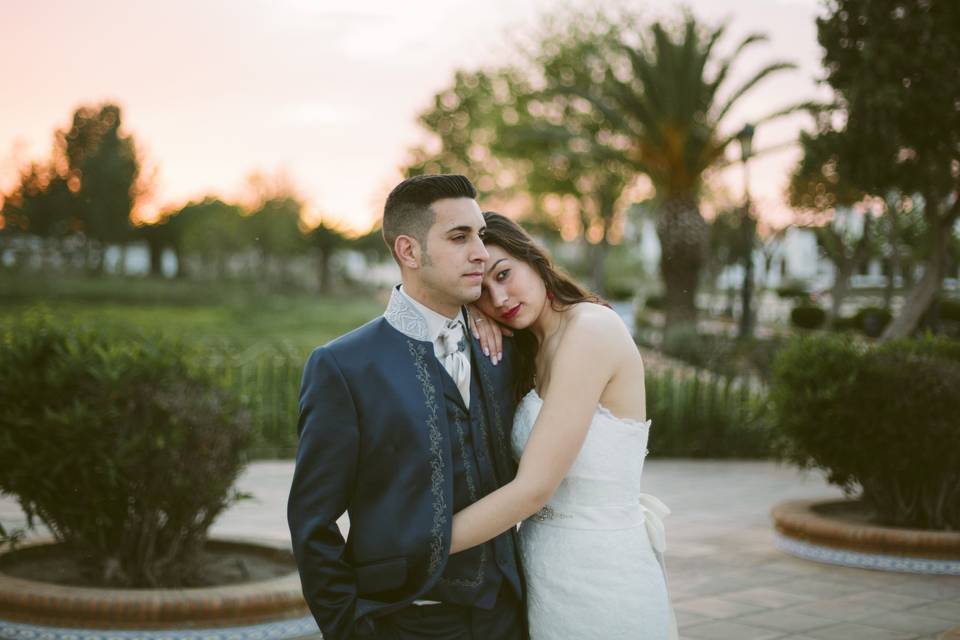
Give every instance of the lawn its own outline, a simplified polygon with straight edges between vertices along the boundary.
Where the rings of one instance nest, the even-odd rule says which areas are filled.
[[[0,323],[9,322],[31,309],[41,308],[56,317],[113,328],[173,334],[221,346],[232,346],[242,351],[279,345],[305,357],[312,349],[364,323],[383,311],[386,295],[363,292],[325,297],[303,292],[270,290],[257,283],[216,283],[117,277],[95,278],[0,274]]]

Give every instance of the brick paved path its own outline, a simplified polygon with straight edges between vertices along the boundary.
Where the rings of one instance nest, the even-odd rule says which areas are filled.
[[[666,520],[668,540],[667,563],[671,593],[681,627],[681,637],[687,640],[930,640],[952,626],[960,625],[960,578],[886,573],[816,564],[786,556],[773,547],[768,508],[781,499],[839,496],[839,491],[825,484],[818,474],[801,474],[791,468],[765,462],[649,460],[645,470],[645,491],[658,496],[674,511]],[[286,497],[293,469],[292,461],[252,463],[240,480],[239,489],[253,493],[255,498],[232,508],[213,526],[213,535],[289,540],[285,516]],[[0,498],[0,522],[9,527],[23,523],[23,515],[10,498]]]

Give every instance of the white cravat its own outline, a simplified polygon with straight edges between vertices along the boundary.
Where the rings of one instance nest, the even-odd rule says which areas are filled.
[[[438,335],[435,343],[437,356],[456,384],[465,404],[469,409],[470,391],[470,363],[465,350],[466,344],[463,325],[460,320],[449,320]]]

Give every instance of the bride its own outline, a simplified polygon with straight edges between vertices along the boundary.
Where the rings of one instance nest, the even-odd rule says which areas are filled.
[[[677,637],[676,624],[667,590],[663,556],[665,545],[662,519],[669,511],[658,499],[639,491],[650,426],[646,419],[643,362],[627,328],[616,313],[555,269],[546,253],[519,226],[502,215],[487,212],[484,242],[490,255],[483,280],[483,292],[471,321],[475,332],[482,331],[491,319],[514,331],[520,354],[516,410],[511,445],[520,465],[515,479],[454,516],[451,553],[459,552],[487,541],[521,521],[520,546],[527,589],[527,608],[531,640],[590,639],[668,640]]]

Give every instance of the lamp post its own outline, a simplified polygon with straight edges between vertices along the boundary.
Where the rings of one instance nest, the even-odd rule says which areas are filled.
[[[754,271],[753,266],[753,251],[755,230],[750,212],[751,202],[749,188],[749,159],[752,153],[752,140],[755,128],[750,124],[746,124],[736,136],[741,148],[741,160],[743,165],[744,185],[744,200],[741,223],[744,277],[741,292],[741,314],[738,333],[739,338],[744,339],[752,336],[754,325],[751,305],[752,301]]]

